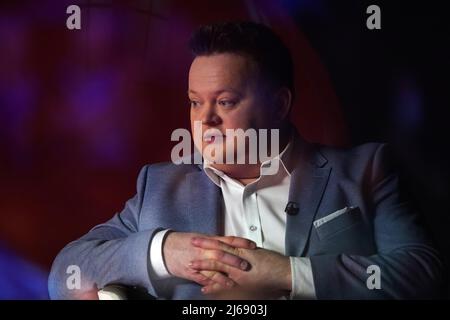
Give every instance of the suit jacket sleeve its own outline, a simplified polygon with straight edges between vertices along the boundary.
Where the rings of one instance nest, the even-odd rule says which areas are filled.
[[[140,171],[137,184],[137,194],[127,202],[123,210],[107,222],[97,226],[81,238],[68,244],[56,257],[52,266],[48,282],[50,298],[55,299],[95,299],[97,295],[97,290],[109,284],[124,284],[141,288],[149,288],[149,294],[157,296],[149,273],[149,247],[152,237],[159,229],[139,231],[138,224],[146,187],[148,166]],[[69,266],[79,266],[81,287],[77,289],[67,285],[72,272]]]
[[[373,218],[374,238],[378,253],[371,256],[362,256],[343,253],[338,254],[314,256],[310,257],[317,297],[319,299],[381,299],[385,298],[404,299],[426,299],[436,297],[439,293],[440,287],[443,282],[443,266],[438,254],[433,248],[430,240],[420,223],[418,213],[408,201],[399,186],[399,179],[391,162],[391,158],[386,151],[386,145],[381,145],[375,152],[371,165],[366,176],[370,201],[373,209]],[[367,273],[367,269],[371,264],[380,267],[381,279],[381,289],[368,290],[367,279],[371,274]]]

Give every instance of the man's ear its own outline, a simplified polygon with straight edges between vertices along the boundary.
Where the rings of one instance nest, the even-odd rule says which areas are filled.
[[[276,109],[276,114],[275,115],[278,121],[282,122],[288,118],[292,104],[292,94],[291,92],[288,88],[284,87],[278,90],[276,94],[276,98],[275,103],[277,108]]]

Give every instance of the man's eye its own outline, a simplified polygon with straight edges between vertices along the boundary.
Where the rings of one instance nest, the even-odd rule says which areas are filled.
[[[226,100],[221,100],[220,102],[219,100],[219,105],[226,107],[231,107],[235,105],[236,103],[234,101]]]
[[[190,106],[193,107],[195,107],[199,105],[199,103],[200,102],[196,101],[191,100],[190,102]]]

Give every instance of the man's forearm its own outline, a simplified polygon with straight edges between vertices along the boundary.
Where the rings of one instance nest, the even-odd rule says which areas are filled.
[[[84,299],[97,290],[109,284],[118,283],[129,286],[136,286],[143,287],[149,290],[150,294],[155,295],[149,272],[148,252],[151,239],[155,230],[151,230],[134,233],[126,237],[107,240],[103,236],[108,235],[108,230],[93,230],[82,238],[69,244],[58,255],[53,264],[49,278],[49,294],[52,299]],[[70,278],[78,276],[67,272],[71,266],[76,266],[79,273],[79,280]],[[74,285],[69,285],[72,279]]]

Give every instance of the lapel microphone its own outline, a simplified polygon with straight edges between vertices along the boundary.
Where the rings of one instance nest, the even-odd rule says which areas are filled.
[[[299,207],[297,203],[295,202],[290,201],[286,206],[285,211],[287,214],[292,216],[298,214],[299,210]]]

